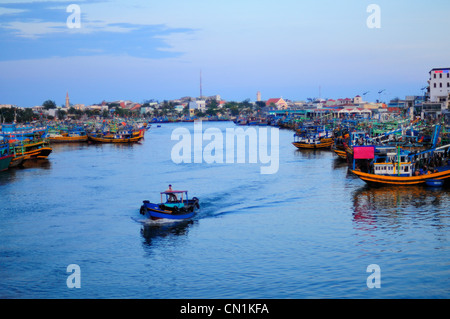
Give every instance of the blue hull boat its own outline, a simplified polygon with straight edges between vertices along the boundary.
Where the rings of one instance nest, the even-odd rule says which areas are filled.
[[[167,191],[161,193],[161,204],[152,203],[145,199],[140,209],[140,214],[152,220],[164,219],[175,220],[183,220],[192,218],[195,214],[197,209],[200,207],[198,198],[194,197],[188,200],[187,191]],[[163,203],[163,195],[166,195],[166,201]]]
[[[439,187],[443,186],[444,182],[444,180],[434,179],[427,179],[425,183],[426,183],[427,186],[434,187]]]

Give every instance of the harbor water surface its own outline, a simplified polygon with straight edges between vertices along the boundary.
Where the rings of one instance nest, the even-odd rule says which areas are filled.
[[[175,164],[171,156],[172,147],[178,142],[170,139],[174,129],[184,127],[193,132],[193,123],[164,124],[151,126],[142,143],[133,145],[91,144],[55,145],[49,159],[24,168],[0,172],[0,298],[9,298],[248,298],[448,298],[450,294],[450,190],[421,187],[369,189],[362,181],[348,173],[347,165],[329,150],[299,151],[292,145],[293,131],[280,130],[279,169],[276,174],[261,175],[261,163],[208,164],[204,163]],[[145,221],[138,211],[143,200],[157,201],[169,184],[199,198],[201,209],[192,221],[173,223]],[[81,288],[67,288],[68,266],[74,264],[80,267]],[[369,288],[367,267],[374,264],[380,266],[380,288]],[[223,130],[236,127],[233,122],[203,122],[203,130],[212,127]]]

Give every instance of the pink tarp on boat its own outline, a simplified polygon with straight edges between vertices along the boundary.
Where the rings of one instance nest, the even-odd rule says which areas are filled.
[[[372,146],[362,146],[358,147],[353,147],[354,155],[354,159],[373,159],[374,157],[374,147]]]

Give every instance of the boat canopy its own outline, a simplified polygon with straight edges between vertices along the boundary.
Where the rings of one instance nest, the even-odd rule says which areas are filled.
[[[178,193],[187,193],[187,191],[181,190],[170,190],[172,191],[167,191],[161,192],[161,194],[165,194]]]
[[[353,149],[354,153],[354,159],[374,159],[375,155],[375,147],[373,146],[360,146],[356,147],[356,145]]]

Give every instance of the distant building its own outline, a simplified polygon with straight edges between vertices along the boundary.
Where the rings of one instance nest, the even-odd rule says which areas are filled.
[[[277,107],[278,110],[284,110],[288,108],[288,105],[285,100],[282,99],[284,98],[272,98],[266,101],[266,106],[268,107],[273,104]]]
[[[355,104],[359,104],[357,105],[362,104],[364,103],[361,96],[357,95],[353,100],[354,105]]]
[[[346,99],[338,99],[336,105],[350,106],[353,105],[353,100],[349,98],[344,98]]]
[[[188,103],[189,108],[190,116],[193,116],[196,109],[203,112],[206,110],[206,101],[202,100],[198,100],[196,101],[192,101]]]
[[[256,101],[259,101],[257,102],[261,101],[261,93],[259,90],[257,93]]]
[[[131,104],[129,110],[134,111],[140,111],[141,105],[142,104],[136,103],[135,104]]]
[[[428,90],[429,94],[430,102],[446,102],[449,96],[450,92],[450,68],[433,68],[429,73],[431,78],[428,80],[429,86]]]
[[[39,106],[33,106],[32,109],[33,112],[39,114],[40,112],[41,114],[43,110],[43,106],[41,105],[37,105]]]
[[[76,110],[79,110],[84,111],[85,109],[85,104],[76,104],[72,107]]]

